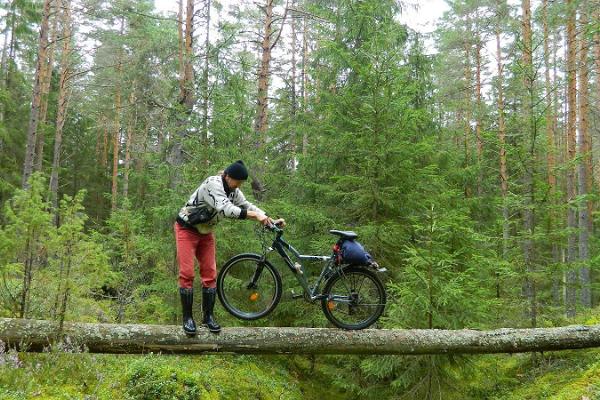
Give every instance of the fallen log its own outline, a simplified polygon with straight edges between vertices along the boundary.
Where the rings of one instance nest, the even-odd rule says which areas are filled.
[[[271,327],[240,327],[224,328],[220,334],[210,334],[206,328],[200,328],[196,337],[187,337],[179,326],[128,324],[105,324],[65,322],[61,337],[62,346],[97,353],[179,353],[190,354],[222,352],[264,354],[391,354],[404,355],[478,353],[507,353],[532,352],[600,347],[600,325],[588,326],[570,326],[553,328],[519,329],[504,328],[490,331],[466,330],[438,330],[370,329],[358,331],[321,328]],[[0,318],[0,341],[21,351],[42,352],[56,341],[58,324],[52,321]]]

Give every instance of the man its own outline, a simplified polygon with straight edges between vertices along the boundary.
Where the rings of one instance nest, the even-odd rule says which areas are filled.
[[[191,196],[186,204],[180,211],[174,225],[179,269],[179,286],[183,315],[183,328],[186,334],[195,336],[196,326],[192,313],[193,299],[194,257],[198,260],[202,282],[203,325],[208,327],[211,332],[216,333],[220,332],[221,328],[214,318],[213,311],[216,298],[216,263],[214,229],[220,220],[226,217],[236,219],[253,219],[264,225],[276,224],[284,226],[286,222],[282,219],[274,221],[262,210],[248,201],[239,189],[248,177],[248,170],[242,161],[238,160],[230,165],[219,175],[208,177],[196,190]]]

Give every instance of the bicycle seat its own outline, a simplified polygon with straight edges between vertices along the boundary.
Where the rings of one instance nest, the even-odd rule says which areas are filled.
[[[331,231],[328,231],[332,234],[339,236],[344,239],[350,239],[348,240],[356,239],[358,236],[355,232],[351,231],[329,230]]]

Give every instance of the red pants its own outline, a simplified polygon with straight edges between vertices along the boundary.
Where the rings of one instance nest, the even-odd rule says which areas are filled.
[[[183,288],[192,288],[194,277],[194,257],[198,260],[203,287],[213,288],[216,287],[216,278],[217,274],[216,267],[216,258],[214,233],[205,234],[201,234],[193,230],[183,228],[176,222],[174,225],[177,253],[177,258],[179,266],[179,286]]]

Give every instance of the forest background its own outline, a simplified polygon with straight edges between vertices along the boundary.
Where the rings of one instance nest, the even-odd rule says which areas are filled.
[[[537,1],[451,1],[431,36],[416,32],[400,21],[411,5],[392,0],[267,0],[222,4],[215,0],[179,0],[177,13],[159,13],[149,0],[2,0],[1,7],[0,122],[0,316],[94,322],[180,324],[172,224],[177,211],[202,179],[243,158],[253,175],[243,191],[262,208],[289,221],[286,235],[303,253],[326,254],[334,241],[329,228],[354,229],[375,259],[389,270],[386,283],[391,298],[378,327],[436,329],[535,327],[598,322],[598,233],[600,54],[600,4],[599,0]],[[596,351],[525,356],[329,357],[123,357],[52,353],[35,356],[15,353],[0,343],[0,398],[264,398],[363,397],[400,398],[600,398],[600,365]],[[220,225],[217,237],[218,264],[238,252],[259,250],[253,224],[234,222]],[[272,316],[257,324],[279,326],[328,326],[317,307],[287,298]],[[243,324],[219,311],[219,322],[226,326]]]

